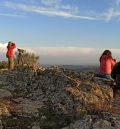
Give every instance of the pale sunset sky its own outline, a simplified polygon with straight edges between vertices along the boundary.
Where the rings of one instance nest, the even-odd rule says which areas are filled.
[[[109,49],[112,51],[113,57],[120,61],[120,0],[0,0],[0,51],[1,53],[0,58],[4,58],[7,42],[11,41],[15,42],[18,48],[23,48],[35,53],[40,56],[40,63],[45,64],[72,64],[76,65],[85,64],[91,64],[89,65],[99,64],[99,57],[105,49]]]

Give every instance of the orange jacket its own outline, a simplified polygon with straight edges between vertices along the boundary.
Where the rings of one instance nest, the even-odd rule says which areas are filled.
[[[13,49],[17,47],[16,46],[15,44],[9,44],[7,47],[7,51],[6,55],[8,58],[13,57]]]
[[[104,55],[101,57],[100,63],[100,67],[99,70],[100,74],[111,74],[111,72],[113,68],[113,67],[116,63],[117,62],[113,59],[108,58],[108,56]]]

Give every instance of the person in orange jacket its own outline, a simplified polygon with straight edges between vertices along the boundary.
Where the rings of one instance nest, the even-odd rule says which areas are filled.
[[[111,73],[113,68],[116,63],[116,60],[112,58],[112,54],[110,50],[105,50],[102,54],[99,60],[100,61],[99,74],[95,75],[98,77],[110,79],[113,79],[111,77]]]
[[[13,69],[14,67],[14,52],[13,51],[16,47],[15,43],[14,43],[10,41],[9,40],[7,47],[7,51],[6,56],[8,59],[8,69]]]

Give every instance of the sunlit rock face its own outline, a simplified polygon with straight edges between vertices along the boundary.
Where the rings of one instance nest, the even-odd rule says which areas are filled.
[[[119,118],[120,113],[119,96],[114,101],[113,95],[113,91],[111,87],[110,87],[112,81],[95,77],[95,73],[89,72],[76,72],[68,70],[54,66],[49,68],[37,67],[29,67],[25,66],[23,67],[18,67],[11,71],[5,70],[0,71],[0,116],[2,116],[1,120],[2,126],[6,126],[10,127],[14,126],[14,128],[33,128],[37,127],[43,129],[47,128],[51,129],[55,128],[60,129],[60,128],[69,129],[82,129],[82,125],[86,129],[92,128],[96,129],[101,127],[101,129],[108,128],[114,129],[115,127],[119,129],[120,125],[115,123],[120,123],[120,116]],[[7,121],[6,125],[3,121]],[[21,118],[21,121],[18,119]]]

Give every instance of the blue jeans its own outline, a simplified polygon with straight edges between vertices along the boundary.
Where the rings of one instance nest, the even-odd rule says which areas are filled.
[[[96,74],[96,77],[104,78],[108,79],[112,79],[110,74],[102,74],[98,73],[100,74]]]

